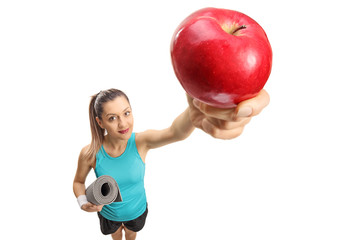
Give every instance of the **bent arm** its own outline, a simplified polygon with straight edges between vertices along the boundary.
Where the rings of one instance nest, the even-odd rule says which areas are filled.
[[[78,161],[78,165],[77,169],[73,183],[73,190],[76,197],[77,197],[81,195],[85,195],[85,181],[87,176],[91,169],[90,161],[87,161],[89,160],[85,158],[85,152],[87,147],[85,147],[81,150]]]
[[[77,170],[76,173],[73,184],[73,189],[74,193],[77,198],[81,195],[85,195],[86,193],[85,182],[86,178],[92,167],[91,164],[91,159],[87,159],[85,153],[88,146],[84,148],[83,148],[81,152],[79,157]],[[99,206],[93,204],[89,202],[87,202],[81,206],[81,209],[88,212],[98,212],[102,210],[103,205],[99,205]]]
[[[148,130],[144,132],[137,134],[137,144],[139,148],[144,148],[146,152],[147,150],[156,148],[172,143],[186,139],[193,131],[195,127],[193,125],[190,119],[189,108],[188,108],[174,120],[171,126],[165,129],[161,130]]]

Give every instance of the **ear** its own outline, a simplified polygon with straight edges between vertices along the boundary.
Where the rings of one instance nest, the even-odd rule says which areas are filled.
[[[96,120],[99,126],[103,129],[104,129],[102,122],[97,116],[96,119]]]

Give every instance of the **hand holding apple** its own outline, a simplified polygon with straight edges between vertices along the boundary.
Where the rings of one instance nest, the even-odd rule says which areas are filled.
[[[272,60],[272,52],[271,47],[265,32],[258,23],[246,15],[236,11],[223,9],[210,8],[206,8],[195,12],[189,16],[179,25],[174,34],[171,43],[171,57],[174,70],[177,77],[184,89],[190,96],[207,104],[219,108],[234,108],[242,101],[257,96],[260,91],[264,86],[271,72]]]
[[[190,118],[194,126],[201,129],[205,132],[216,138],[223,139],[232,139],[241,135],[246,124],[249,123],[252,117],[260,113],[269,103],[270,99],[268,94],[263,88],[256,97],[243,101],[237,105],[237,107],[226,109],[213,107],[194,99],[188,95],[187,96],[190,112]]]

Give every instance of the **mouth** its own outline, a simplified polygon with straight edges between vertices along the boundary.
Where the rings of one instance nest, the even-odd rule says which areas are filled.
[[[127,129],[119,131],[117,131],[121,134],[126,134],[129,130],[129,128],[127,128]]]

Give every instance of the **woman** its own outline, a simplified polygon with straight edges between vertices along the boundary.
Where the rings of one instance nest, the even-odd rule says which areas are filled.
[[[171,126],[162,130],[149,130],[139,133],[133,133],[133,125],[134,121],[130,104],[128,97],[122,91],[115,89],[109,89],[92,96],[89,109],[89,114],[92,137],[91,143],[83,148],[80,153],[77,169],[73,185],[74,192],[82,210],[89,212],[98,212],[102,234],[111,234],[113,239],[122,239],[122,232],[125,231],[125,239],[131,240],[136,238],[136,233],[144,227],[147,214],[147,204],[144,186],[145,160],[148,151],[187,138],[193,131],[196,126],[216,138],[229,139],[240,135],[245,125],[250,121],[251,117],[259,113],[269,102],[268,94],[263,89],[257,97],[240,103],[236,109],[217,109],[188,97],[189,107],[175,119]],[[92,168],[97,176],[110,175],[117,181],[124,201],[102,206],[97,206],[87,201],[85,194],[85,179]]]

